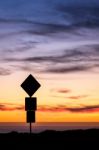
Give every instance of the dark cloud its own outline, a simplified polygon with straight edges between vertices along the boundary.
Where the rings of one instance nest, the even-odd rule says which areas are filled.
[[[77,107],[70,107],[63,105],[52,106],[48,106],[44,105],[45,106],[40,106],[38,107],[38,111],[47,112],[65,112],[78,113],[82,112],[81,113],[83,112],[84,113],[88,113],[91,112],[89,113],[95,112],[99,112],[99,105],[84,106],[82,108],[81,106]]]
[[[13,73],[12,72],[10,69],[4,69],[3,67],[1,68],[0,69],[0,75],[3,76],[9,75]]]
[[[69,67],[63,67],[57,68],[59,67],[53,68],[49,68],[45,70],[45,72],[52,73],[63,73],[61,74],[66,73],[76,72],[83,71],[87,71],[92,68],[89,66],[71,66]]]
[[[81,108],[77,107],[79,108],[67,108],[68,111],[73,112],[79,112],[77,113],[82,112],[86,112],[84,113],[89,112],[99,112],[99,105],[95,105],[91,106],[79,107]]]
[[[86,61],[89,59],[87,58],[93,55],[93,58],[90,58],[93,60],[94,59],[94,55],[96,55],[98,54],[93,51],[93,54],[91,51],[89,52],[85,51],[83,52],[83,49],[86,49],[86,47],[79,47],[78,50],[72,49],[68,50],[64,50],[64,53],[60,55],[56,56],[58,55],[54,56],[41,56],[37,57],[39,56],[34,57],[30,56],[32,57],[20,58],[6,58],[6,60],[4,61],[11,62],[30,62],[41,63],[45,62],[60,63],[65,63],[67,62],[68,64],[68,60],[70,62],[82,61]],[[88,46],[90,50],[91,47],[89,46]],[[80,50],[81,48],[82,50]]]
[[[85,45],[84,41],[94,41],[98,41],[99,23],[99,7],[98,9],[99,2],[96,0],[88,0],[84,1],[78,0],[72,0],[68,1],[56,0],[52,1],[46,0],[30,1],[28,2],[25,0],[24,5],[20,0],[14,1],[11,0],[6,2],[0,1],[0,11],[1,9],[0,17],[0,35],[1,43],[0,54],[1,64],[0,75],[8,75],[17,70],[27,71],[34,70],[40,73],[68,73],[93,70],[94,67],[98,68],[99,62],[99,45],[93,45],[89,42],[89,45]],[[47,46],[49,46],[51,42],[55,40],[55,42],[59,40],[62,45],[62,39],[67,42],[71,40],[71,44],[78,41],[78,43],[83,43],[84,46],[79,46],[78,48],[74,48],[74,46],[70,49],[57,49],[62,53],[58,56],[55,50],[55,52],[51,50],[46,51],[45,49],[46,45],[40,52],[43,56],[39,56],[36,49],[39,44],[46,44],[47,40],[49,42]],[[35,64],[36,62],[39,68],[35,68]],[[15,68],[9,67],[12,63]],[[4,68],[5,63],[8,65]],[[88,7],[93,5],[95,7]],[[9,44],[6,48],[6,46],[9,42]],[[50,52],[51,56],[48,56]],[[43,55],[43,51],[44,53],[46,56]],[[32,65],[30,68],[30,63]]]
[[[63,106],[50,106],[46,105],[42,105],[38,107],[38,111],[45,112],[61,112],[66,111],[65,107]]]
[[[13,104],[3,103],[4,104],[0,104],[0,111],[13,111],[20,110],[24,110],[24,106],[22,105]]]
[[[8,75],[12,73],[15,69],[16,67],[16,70],[30,71],[34,70],[40,73],[63,73],[61,74],[68,73],[84,71],[91,71],[95,68],[99,69],[99,45],[97,44],[92,44],[81,46],[76,47],[78,48],[65,49],[59,50],[63,52],[59,55],[43,56],[33,56],[33,54],[26,56],[22,55],[24,56],[24,58],[20,57],[15,57],[21,54],[26,52],[26,53],[32,48],[38,44],[38,42],[27,41],[30,43],[25,43],[22,45],[14,49],[8,49],[7,52],[11,54],[15,53],[14,54],[14,57],[8,54],[8,56],[4,58],[3,57],[3,62],[6,62],[8,65],[12,63],[15,67],[13,70],[13,67],[9,69],[8,68],[6,69],[2,67],[0,73],[0,75]],[[38,67],[35,68],[35,65],[36,64],[40,67],[36,68]],[[31,63],[32,65],[32,66],[30,65]],[[37,53],[36,55],[38,55]],[[15,55],[16,54],[18,55]]]
[[[94,6],[95,2],[91,5],[93,5],[93,7],[89,7],[88,8],[89,4],[88,2],[88,7],[86,4],[86,7],[81,7],[77,6],[78,4],[79,6],[79,1],[77,4],[76,2],[76,6],[73,6],[75,7],[70,6],[72,7],[68,7],[65,5],[60,4],[57,8],[58,11],[63,14],[63,18],[68,20],[70,17],[71,15],[72,21],[72,26],[75,27],[86,27],[88,28],[99,27],[99,17],[98,19],[99,13],[99,8]],[[69,14],[70,16],[67,15]]]
[[[81,112],[86,113],[99,112],[99,105],[91,105],[85,106],[73,107],[69,107],[65,105],[58,105],[54,106],[46,105],[39,105],[38,107],[38,111],[41,112],[64,112],[79,113]],[[4,103],[0,104],[0,111],[19,111],[24,110],[24,106],[23,105],[15,104]]]
[[[71,30],[73,29],[69,27],[64,24],[62,25],[63,24],[48,23],[42,22],[40,23],[39,21],[37,22],[31,20],[25,19],[16,19],[18,18],[14,19],[4,19],[0,18],[0,23],[5,23],[11,25],[9,24],[24,25],[23,28],[24,29],[18,30],[20,31],[15,31],[11,33],[7,34],[4,34],[8,36],[8,35],[10,36],[19,34],[23,33],[27,34],[25,33],[36,35],[48,35],[52,33],[56,33],[58,32],[65,31],[70,32],[66,30],[70,28]],[[28,27],[29,25],[29,28],[25,28],[24,27],[24,26]],[[2,36],[0,37],[6,37],[1,34]]]
[[[83,46],[76,49],[66,50],[64,50],[64,53],[60,55],[52,56],[45,56],[33,57],[17,58],[6,58],[5,61],[8,62],[17,62],[22,63],[24,62],[26,64],[25,62],[29,63],[34,64],[36,63],[40,65],[42,64],[43,65],[42,69],[37,71],[43,72],[58,73],[79,72],[77,71],[88,71],[94,68],[94,67],[98,67],[99,59],[98,60],[99,55],[99,51],[98,47],[99,45],[95,45],[89,46],[91,45],[85,45],[87,46]],[[27,68],[25,64],[25,66],[23,66],[23,68]],[[22,65],[21,67],[22,69]]]

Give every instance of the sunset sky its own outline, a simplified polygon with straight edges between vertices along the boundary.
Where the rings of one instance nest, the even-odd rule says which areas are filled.
[[[24,109],[25,99],[28,96],[25,92],[20,86],[21,84],[29,74],[32,74],[38,81],[41,85],[40,89],[36,92],[34,96],[37,97],[38,109],[36,113],[36,121],[39,122],[99,122],[99,4],[98,0],[29,0],[4,0],[0,2],[0,122],[26,122],[26,113]]]

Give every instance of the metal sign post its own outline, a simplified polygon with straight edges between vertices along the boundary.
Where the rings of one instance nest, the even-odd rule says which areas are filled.
[[[26,97],[25,100],[25,109],[27,117],[26,121],[28,122],[26,123],[30,123],[30,135],[32,132],[32,123],[35,123],[35,112],[37,109],[37,98],[36,97],[32,97],[32,96],[40,87],[41,86],[34,77],[30,74],[21,85],[21,86],[30,97]]]

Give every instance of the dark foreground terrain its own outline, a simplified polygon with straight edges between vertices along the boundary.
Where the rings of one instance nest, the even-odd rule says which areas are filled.
[[[38,149],[56,149],[54,150],[59,149],[61,150],[64,149],[70,150],[68,149],[77,149],[81,150],[81,149],[85,150],[89,150],[91,149],[95,150],[99,150],[99,130],[97,129],[92,129],[88,130],[83,130],[65,131],[61,131],[63,132],[57,131],[47,131],[37,134],[30,134],[32,135],[25,133],[21,133],[13,132],[6,134],[0,134],[0,149],[5,149],[5,148],[10,150],[11,149],[23,149],[31,150]]]

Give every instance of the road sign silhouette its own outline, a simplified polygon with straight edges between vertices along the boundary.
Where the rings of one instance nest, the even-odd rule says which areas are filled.
[[[40,87],[41,86],[35,78],[30,74],[21,85],[21,86],[26,92],[30,97],[37,91]]]
[[[32,96],[40,87],[41,86],[35,78],[30,74],[21,85],[21,86],[30,97],[26,97],[25,100],[25,111],[27,111],[26,115],[27,113],[27,118],[26,119],[27,123],[30,123],[30,132],[31,134],[31,130],[32,128],[31,123],[34,123],[35,121],[35,112],[37,109],[37,101],[36,97],[32,97]]]
[[[35,111],[27,111],[27,123],[32,123],[35,122]],[[30,125],[31,125],[32,124],[30,124]],[[30,126],[30,128],[31,128],[31,127]]]
[[[25,111],[36,111],[37,109],[37,101],[36,97],[30,98],[31,97],[26,97],[25,100]]]

